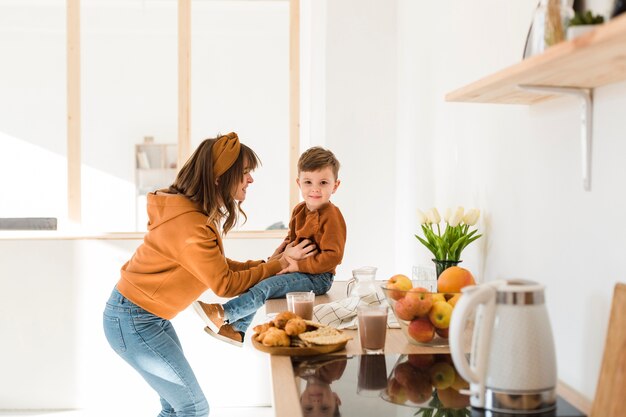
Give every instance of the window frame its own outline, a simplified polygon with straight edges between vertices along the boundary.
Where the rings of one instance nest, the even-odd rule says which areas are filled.
[[[80,226],[82,222],[81,167],[81,96],[80,12],[81,0],[67,0],[67,160],[68,191],[67,200],[67,216],[70,223]],[[300,151],[300,0],[284,0],[289,2],[289,162],[289,199],[290,209],[299,202],[299,194],[295,179],[297,175],[297,163]],[[178,167],[182,166],[191,154],[191,140],[190,136],[191,114],[191,0],[177,0],[178,8],[178,136]],[[276,237],[280,234],[284,235],[284,231],[235,231],[234,233],[248,238],[261,236]]]

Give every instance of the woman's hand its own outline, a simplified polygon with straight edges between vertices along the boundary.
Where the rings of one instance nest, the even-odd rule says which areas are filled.
[[[299,244],[295,245],[295,242],[291,242],[284,248],[283,255],[288,257],[295,261],[301,260],[314,255],[318,253],[317,246],[312,242],[308,239],[303,239]]]
[[[287,240],[283,240],[283,241],[270,257],[268,258],[268,262],[271,261],[278,259],[281,257],[284,250],[288,243],[288,241]]]
[[[283,252],[283,253],[280,259],[281,265],[283,268],[282,270],[278,272],[278,274],[282,274],[292,272],[298,272],[299,270],[298,263],[295,259],[291,258],[288,256]]]

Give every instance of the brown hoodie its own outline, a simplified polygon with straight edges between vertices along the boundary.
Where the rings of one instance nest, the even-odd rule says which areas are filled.
[[[279,260],[266,263],[259,261],[236,262],[225,257],[221,237],[217,225],[208,222],[208,217],[201,212],[195,203],[180,195],[150,193],[147,197],[147,207],[149,220],[148,232],[132,257],[121,269],[121,278],[117,285],[119,292],[134,303],[146,310],[162,318],[171,319],[200,297],[209,288],[217,295],[223,297],[232,297],[238,295],[263,279],[276,274],[282,269]]]

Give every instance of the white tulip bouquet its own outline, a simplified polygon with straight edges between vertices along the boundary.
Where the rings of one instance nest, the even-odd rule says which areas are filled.
[[[418,209],[417,214],[425,239],[416,234],[415,237],[432,252],[436,260],[443,261],[460,261],[460,257],[461,253],[465,247],[482,236],[481,234],[477,234],[477,228],[470,231],[470,227],[476,224],[481,212],[477,209],[469,209],[466,213],[463,207],[459,207],[454,210],[449,208],[445,211],[443,219],[446,224],[442,235],[442,228],[439,223],[443,220],[436,208],[432,208],[425,213]]]

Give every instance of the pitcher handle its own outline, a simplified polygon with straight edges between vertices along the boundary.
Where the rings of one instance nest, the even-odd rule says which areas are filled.
[[[351,287],[356,281],[356,278],[353,277],[347,281],[346,290],[346,295],[350,297]]]
[[[484,407],[484,401],[485,383],[488,351],[494,318],[496,288],[488,285],[466,287],[462,289],[463,295],[455,306],[450,323],[450,335],[449,340],[452,359],[459,374],[470,383],[471,402],[473,406]],[[463,333],[470,315],[475,310],[477,310],[476,320],[473,333],[471,353],[471,363],[466,359]]]

